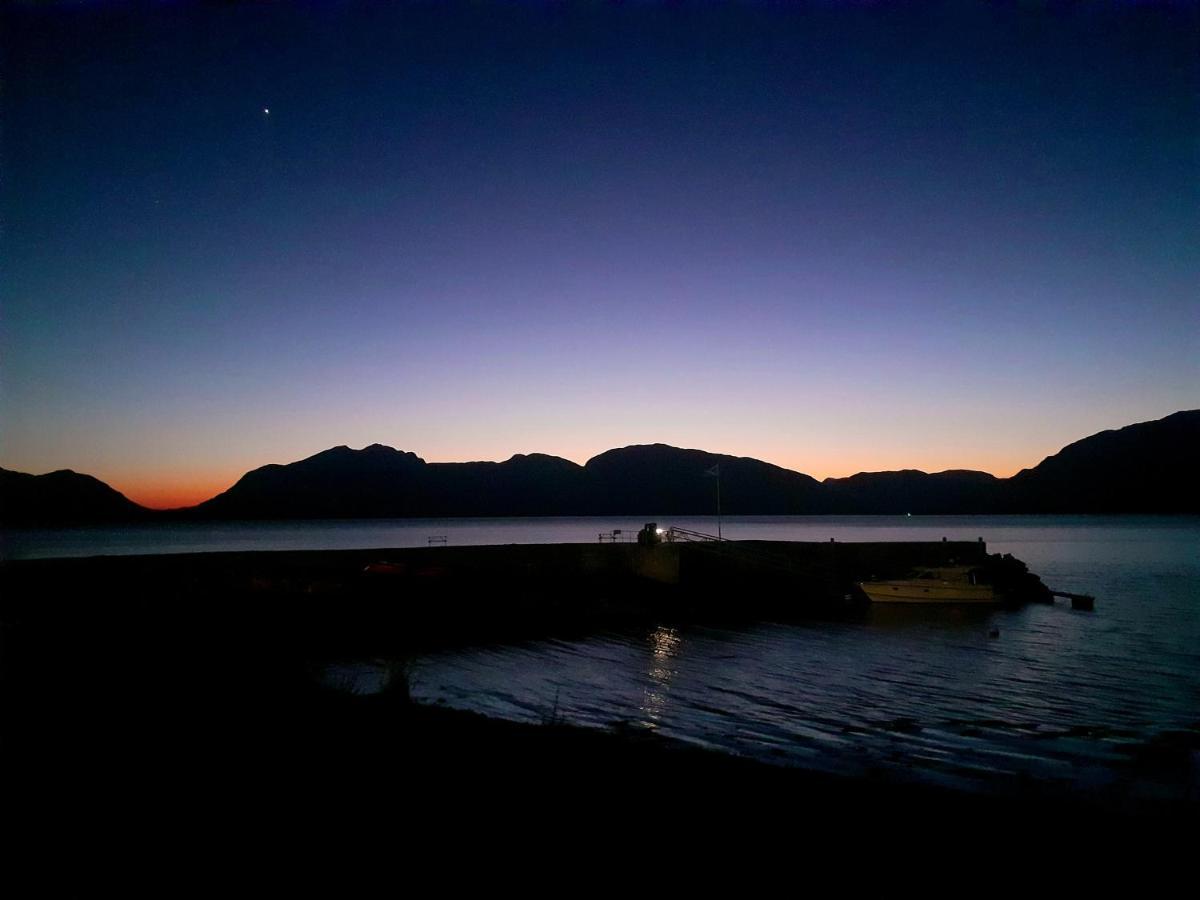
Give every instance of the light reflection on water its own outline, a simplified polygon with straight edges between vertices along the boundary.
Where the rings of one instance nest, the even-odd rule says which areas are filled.
[[[648,639],[651,649],[651,658],[647,675],[648,681],[644,691],[644,699],[640,709],[645,719],[640,723],[649,728],[656,728],[667,706],[671,679],[674,674],[673,666],[675,657],[681,647],[681,639],[674,628],[659,626],[649,634]]]
[[[1200,517],[965,516],[959,517],[726,517],[723,530],[731,538],[826,541],[985,539],[991,552],[1014,553],[1055,588],[1097,596],[1096,613],[1074,613],[1064,602],[1014,611],[874,608],[862,620],[811,624],[762,624],[736,629],[670,627],[436,654],[419,660],[411,688],[416,698],[537,723],[554,715],[585,726],[629,724],[693,743],[776,762],[844,772],[897,771],[978,787],[1018,776],[1054,779],[1090,789],[1121,782],[1130,748],[1171,730],[1196,728],[1200,708]],[[0,554],[11,558],[140,553],[426,546],[429,534],[445,534],[450,545],[592,541],[599,532],[640,527],[641,517],[184,524],[165,526],[8,531],[1,536]],[[389,676],[381,662],[331,668],[326,680],[347,690],[378,691]],[[714,530],[710,518],[646,517],[700,531]],[[1191,773],[1174,768],[1161,777],[1200,784],[1194,751]]]
[[[1097,595],[1096,613],[1073,612],[1065,601],[1017,610],[873,607],[859,620],[795,624],[762,623],[742,628],[672,626],[428,655],[419,661],[413,692],[417,698],[527,721],[542,721],[552,703],[567,721],[588,726],[633,725],[696,744],[784,764],[862,775],[876,770],[978,789],[999,789],[1016,778],[1045,779],[1084,790],[1157,790],[1168,795],[1200,791],[1200,753],[1186,748],[1160,770],[1133,772],[1128,761],[1147,741],[1176,730],[1197,733],[1200,712],[1200,523],[1190,518],[1134,535],[1127,526],[1077,523],[1024,535],[1009,531],[1010,543],[1055,587]]]

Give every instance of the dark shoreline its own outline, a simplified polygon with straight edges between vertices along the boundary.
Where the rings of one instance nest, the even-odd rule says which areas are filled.
[[[584,833],[624,827],[642,803],[667,804],[680,835],[723,826],[769,809],[803,809],[805,821],[850,829],[866,821],[921,816],[990,831],[1127,827],[1196,819],[1197,804],[1090,795],[1029,781],[999,795],[968,794],[888,777],[852,778],[787,768],[696,748],[636,729],[593,730],[554,723],[526,725],[410,702],[402,689],[364,698],[320,687],[313,666],[339,657],[402,656],[427,648],[545,634],[581,633],[614,624],[712,613],[640,571],[639,547],[547,546],[472,549],[463,559],[503,558],[506,583],[497,582],[495,569],[457,572],[427,565],[447,550],[409,551],[410,572],[401,581],[418,614],[396,617],[395,583],[361,578],[364,561],[401,554],[382,551],[210,554],[0,563],[0,662],[4,691],[2,751],[8,770],[20,773],[29,821],[83,835],[114,808],[140,810],[142,820],[186,828],[217,804],[228,815],[266,802],[278,816],[291,808],[299,818],[352,816],[367,822],[400,807],[410,819],[440,827],[470,816],[534,807]],[[571,597],[588,601],[570,609],[558,599],[561,576],[599,551],[636,565],[590,570]],[[1193,747],[1162,747],[1173,761]],[[932,553],[958,551],[951,545],[927,545]],[[757,610],[748,607],[733,614],[751,621]],[[854,615],[819,607],[812,615]]]

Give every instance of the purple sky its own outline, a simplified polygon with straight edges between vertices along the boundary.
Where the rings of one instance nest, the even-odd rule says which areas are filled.
[[[174,5],[146,14],[114,4],[9,7],[5,27],[3,298],[0,308],[0,466],[36,473],[66,467],[95,474],[142,503],[193,503],[229,486],[247,468],[304,457],[334,444],[388,443],[434,461],[494,459],[537,450],[581,461],[610,447],[657,441],[761,458],[820,477],[889,468],[979,468],[1005,476],[1090,433],[1200,405],[1200,186],[1196,7],[1068,3],[1045,10],[963,2],[889,9],[831,4],[613,5]]]

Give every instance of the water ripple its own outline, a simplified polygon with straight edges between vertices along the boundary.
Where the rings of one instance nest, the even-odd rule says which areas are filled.
[[[1062,603],[1013,611],[880,610],[857,622],[758,625],[741,629],[664,627],[429,656],[421,661],[417,697],[525,720],[542,720],[554,706],[570,721],[595,726],[632,722],[693,743],[783,764],[850,773],[885,768],[913,777],[990,790],[1020,775],[1088,788],[1129,782],[1130,750],[1171,732],[1195,733],[1200,705],[1200,521],[1188,519],[1140,531],[1128,523],[1008,527],[1004,544],[989,536],[992,549],[1014,551],[1056,586],[1097,595],[1097,612],[1080,615]]]

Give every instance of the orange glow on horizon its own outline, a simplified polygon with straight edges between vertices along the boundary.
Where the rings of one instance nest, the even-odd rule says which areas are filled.
[[[295,456],[284,454],[279,459],[262,461],[240,471],[181,474],[175,477],[166,472],[157,472],[153,477],[131,474],[110,479],[97,475],[134,502],[151,509],[162,510],[193,506],[210,499],[230,488],[251,468],[271,462],[292,462],[311,454]],[[918,469],[931,473],[954,469],[969,469],[990,472],[1000,478],[1010,477],[1023,468],[1035,466],[1041,459],[1013,461],[998,458],[971,464],[966,461],[934,458],[923,461],[897,461],[885,462],[865,456],[845,455],[830,459],[795,461],[766,454],[758,455],[733,449],[709,451],[732,456],[748,456],[794,471],[807,474],[820,481],[828,477],[840,478],[863,472],[895,471],[901,469]],[[435,459],[427,462],[460,462],[481,460],[481,455],[473,454],[457,459]],[[576,459],[573,454],[563,456],[582,465],[595,453]],[[497,461],[507,459],[509,455],[501,455]]]
[[[145,481],[134,478],[110,484],[134,502],[151,509],[162,510],[194,506],[209,499],[226,490],[244,473],[238,473],[229,477],[190,478],[182,476],[176,480],[157,478],[152,481]]]
[[[934,458],[921,461],[901,460],[882,463],[877,460],[843,458],[825,461],[821,464],[792,463],[782,460],[776,461],[766,460],[787,469],[807,474],[819,481],[829,478],[843,478],[862,473],[907,470],[918,470],[931,474],[952,470],[969,470],[989,473],[998,478],[1008,478],[1025,468],[1030,468],[1040,462],[1041,458],[1016,462],[1002,459],[979,461],[973,464],[966,461]]]

